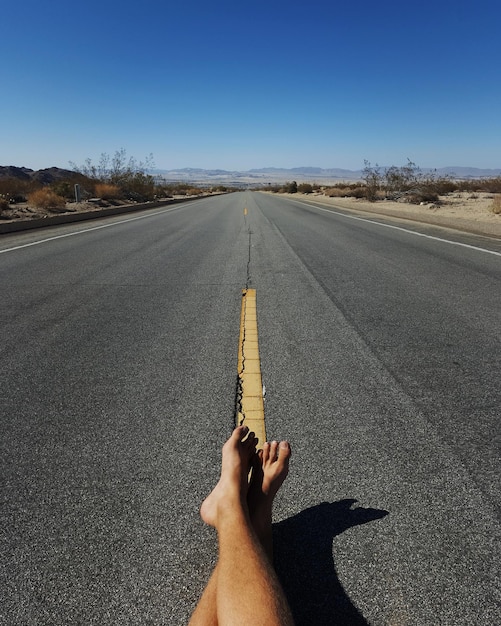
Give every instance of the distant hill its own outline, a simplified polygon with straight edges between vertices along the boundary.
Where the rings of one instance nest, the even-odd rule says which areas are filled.
[[[342,181],[356,181],[361,179],[363,174],[362,170],[353,170],[338,168],[303,167],[289,168],[277,168],[273,167],[254,169],[243,171],[232,170],[192,168],[191,167],[172,170],[155,170],[150,173],[169,182],[185,182],[213,184],[219,183],[251,186],[296,180],[296,182],[315,182],[321,184],[327,184]],[[73,180],[77,182],[84,177],[73,171],[56,167],[52,167],[35,171],[26,167],[6,166],[0,166],[0,180],[10,178],[26,181],[36,181],[46,185],[63,180]],[[452,166],[437,169],[427,168],[421,168],[422,173],[435,172],[439,175],[445,175],[463,179],[495,178],[501,175],[501,169],[484,169],[468,167]]]
[[[28,181],[31,180],[31,175],[35,172],[30,169],[22,167],[8,166],[0,166],[0,179],[11,178]]]
[[[361,179],[364,171],[338,168],[303,167],[291,168],[284,168],[268,167],[251,169],[246,171],[226,170],[217,169],[211,170],[199,168],[185,168],[173,170],[154,170],[156,175],[163,178],[167,181],[183,181],[215,183],[215,182],[236,183],[246,182],[250,184],[279,182],[295,180],[300,181],[315,182],[356,181]],[[436,172],[436,174],[464,179],[488,178],[501,176],[501,169],[485,169],[457,166],[459,167],[429,168],[421,168],[422,173]],[[386,166],[382,166],[383,171]]]
[[[353,170],[338,168],[330,168],[328,169],[316,167],[298,167],[289,169],[281,168],[273,168],[251,169],[250,172],[257,174],[271,174],[275,176],[279,175],[283,175],[289,178],[293,175],[303,178],[325,178],[358,179],[362,176],[362,170]]]
[[[82,175],[70,170],[54,167],[44,169],[36,171],[25,167],[7,166],[0,166],[0,180],[10,178],[25,181],[36,181],[45,184],[49,184],[63,180],[82,178]]]
[[[310,167],[286,169],[270,167],[266,168],[252,169],[245,171],[232,170],[192,168],[184,168],[172,170],[156,170],[152,173],[168,182],[187,182],[203,184],[222,184],[240,186],[261,186],[265,184],[272,184],[295,180],[299,182],[316,182],[320,184],[327,184],[339,181],[351,181],[360,180],[363,172],[340,169],[326,169]]]
[[[466,179],[470,178],[474,179],[481,178],[493,178],[501,176],[501,169],[485,169],[468,167],[450,166],[451,167],[437,168],[437,174],[449,175],[458,178],[462,178]],[[429,169],[425,170],[426,171],[436,171]]]

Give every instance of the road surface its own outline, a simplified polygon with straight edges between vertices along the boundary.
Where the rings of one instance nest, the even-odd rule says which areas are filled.
[[[232,428],[235,411],[240,304],[243,287],[256,288],[261,369],[266,391],[267,438],[289,438],[294,449],[289,479],[277,497],[274,530],[277,566],[298,624],[423,625],[479,625],[500,624],[500,486],[501,242],[387,219],[364,219],[308,201],[283,199],[267,194],[242,192],[129,215],[3,236],[0,240],[1,392],[1,583],[0,624],[185,624],[216,562],[215,534],[200,521],[197,507],[218,479],[220,448]]]

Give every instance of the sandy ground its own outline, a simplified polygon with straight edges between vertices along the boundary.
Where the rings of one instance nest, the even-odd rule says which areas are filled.
[[[281,194],[293,198],[311,199],[330,205],[376,215],[384,215],[453,228],[460,230],[496,237],[501,237],[501,214],[492,213],[493,194],[485,193],[460,192],[440,197],[440,204],[429,203],[420,205],[391,201],[379,201],[371,203],[353,198],[330,198],[320,194]]]
[[[7,209],[0,214],[0,224],[4,223],[22,221],[52,217],[59,215],[68,215],[81,213],[94,212],[99,213],[102,209],[113,208],[122,206],[126,207],[135,205],[125,201],[115,201],[111,202],[96,199],[95,201],[84,201],[79,203],[73,202],[67,202],[65,208],[49,210],[31,207],[26,203],[13,204]],[[192,199],[208,194],[201,194],[198,196],[172,196],[168,198],[161,198],[156,201],[165,201],[181,199]],[[148,203],[137,203],[141,206]]]
[[[127,203],[116,203],[112,204],[103,201],[99,203],[95,202],[67,202],[65,209],[53,209],[49,210],[31,207],[26,203],[12,204],[8,210],[4,210],[0,218],[1,222],[21,221],[37,219],[56,216],[56,215],[77,213],[93,211],[98,212],[104,208],[108,208],[114,206]]]

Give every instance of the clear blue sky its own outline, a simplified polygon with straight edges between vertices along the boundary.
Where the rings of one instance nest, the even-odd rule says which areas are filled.
[[[143,1],[88,0],[84,2],[26,0],[3,3],[0,42],[0,165],[26,166],[35,169],[52,166],[67,167],[70,161],[80,164],[88,157],[97,162],[102,152],[112,154],[121,147],[140,161],[152,152],[157,168],[195,167],[233,169],[307,166],[361,168],[365,159],[383,165],[403,165],[408,157],[422,167],[463,166],[501,168],[501,5],[498,0],[455,0],[326,2],[205,0]]]

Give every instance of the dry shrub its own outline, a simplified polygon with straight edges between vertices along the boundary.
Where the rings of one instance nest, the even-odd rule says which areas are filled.
[[[1,180],[0,181],[0,195],[7,199],[12,203],[25,202],[28,194],[40,187],[35,181],[28,181],[11,178],[6,178]]]
[[[458,187],[458,183],[450,179],[443,178],[439,179],[430,184],[430,185],[435,193],[439,195],[446,195],[455,191]]]
[[[494,193],[501,193],[501,176],[484,179],[477,179],[462,181],[457,181],[456,189],[460,191]]]
[[[345,188],[340,188],[334,187],[336,188],[328,188],[324,191],[324,195],[337,198],[346,196],[349,189]]]
[[[482,181],[482,190],[491,193],[501,193],[501,176],[499,177],[490,179]]]
[[[203,190],[195,188],[191,188],[186,190],[186,195],[191,196],[197,196],[201,194]]]
[[[297,186],[297,191],[300,193],[307,194],[311,194],[313,191],[313,187],[311,184],[307,183],[302,183]]]
[[[2,213],[4,211],[9,209],[10,207],[8,200],[6,198],[0,197],[0,213]]]
[[[356,187],[348,189],[346,195],[349,197],[353,197],[359,199],[365,198],[369,198],[368,191],[367,187],[363,186],[358,186],[360,187]]]
[[[52,190],[48,188],[42,188],[29,194],[27,199],[30,206],[46,210],[58,210],[66,208],[66,199],[58,195]]]
[[[121,191],[118,186],[111,184],[103,183],[99,183],[95,185],[95,193],[97,197],[107,200],[117,199],[121,197]]]
[[[496,195],[493,200],[491,207],[491,210],[493,213],[498,215],[501,214],[501,195]]]
[[[329,197],[339,198],[346,197],[352,197],[360,199],[363,198],[367,198],[367,187],[363,186],[352,185],[344,187],[338,187],[338,186],[326,189],[324,194]]]
[[[405,197],[405,201],[412,204],[431,203],[439,203],[439,198],[438,194],[432,191],[424,189],[422,190],[415,190],[408,193]]]

